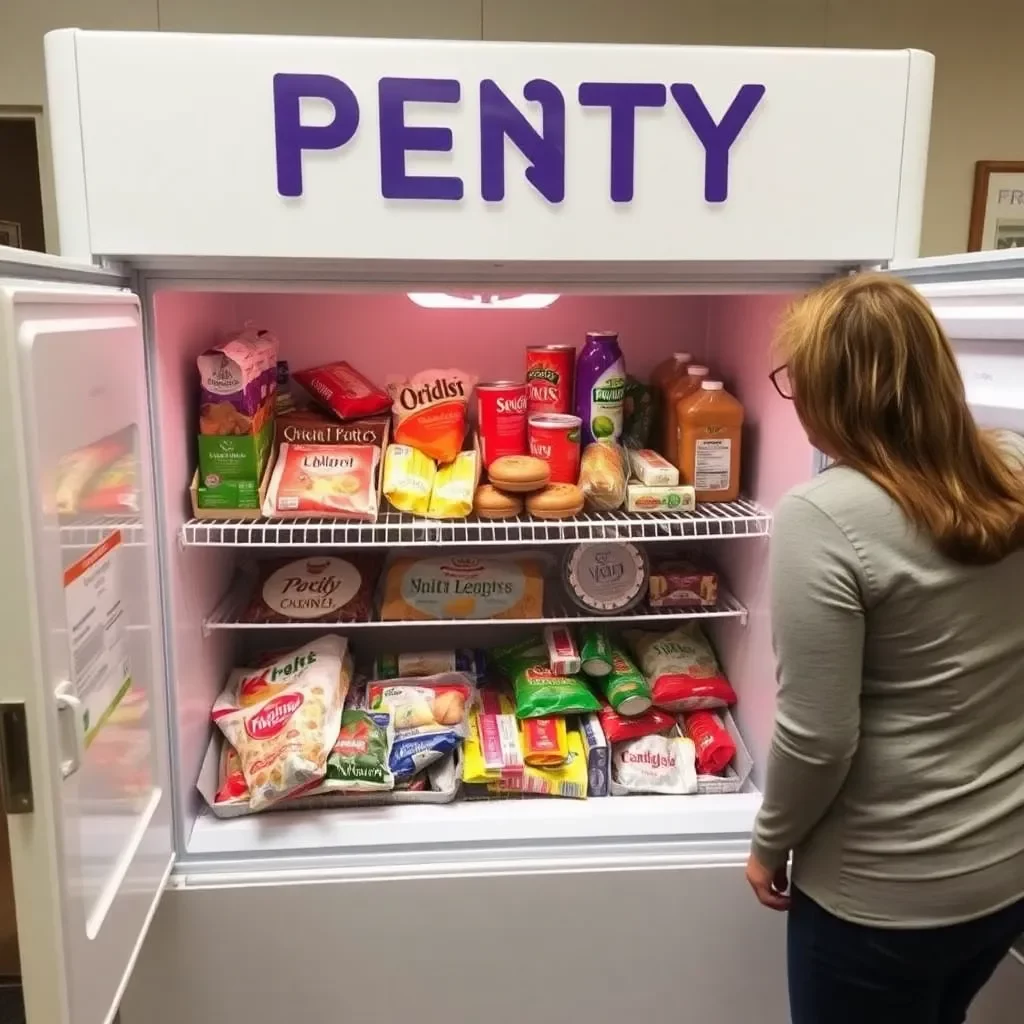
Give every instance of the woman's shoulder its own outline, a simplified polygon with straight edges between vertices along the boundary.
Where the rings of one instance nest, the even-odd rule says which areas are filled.
[[[898,506],[883,489],[863,473],[845,466],[833,465],[811,479],[800,484],[788,491],[779,504],[777,514],[791,513],[800,506],[809,505],[840,524],[851,516],[856,517],[866,514],[872,515],[879,512],[888,513]]]

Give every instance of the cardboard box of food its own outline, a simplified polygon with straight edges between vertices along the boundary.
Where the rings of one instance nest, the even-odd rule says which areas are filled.
[[[212,434],[204,433],[198,435],[199,475],[204,484],[212,477],[221,481],[234,480],[253,482],[259,480],[270,458],[274,429],[273,402],[268,402],[253,419],[254,432],[240,434]]]
[[[627,484],[626,509],[632,512],[680,513],[693,511],[696,506],[694,487],[687,485],[657,487],[631,482]]]
[[[261,506],[266,494],[275,461],[273,455],[267,462],[258,490],[253,488],[250,481],[225,481],[211,488],[201,484],[199,470],[194,473],[190,487],[190,500],[194,518],[209,520],[255,520],[261,517]],[[239,501],[238,505],[232,505],[231,501]]]

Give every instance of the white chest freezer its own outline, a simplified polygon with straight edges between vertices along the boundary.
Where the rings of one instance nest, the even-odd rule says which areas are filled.
[[[8,670],[0,681],[0,764],[10,836],[29,1024],[105,1024],[120,1007],[124,1024],[224,1020],[269,1024],[296,1014],[370,1021],[520,1020],[527,999],[537,1019],[620,1020],[633,1013],[785,1021],[783,922],[755,905],[742,876],[774,708],[765,565],[772,504],[814,468],[814,452],[768,381],[772,324],[789,296],[833,274],[913,258],[919,236],[933,65],[926,53],[539,45],[63,32],[47,37],[47,75],[63,259],[0,255],[5,520],[0,543],[8,584],[1,631]],[[195,788],[209,768],[210,707],[240,649],[283,642],[280,632],[246,629],[220,601],[239,558],[258,550],[560,546],[609,536],[648,543],[691,541],[715,552],[732,590],[705,618],[739,698],[735,716],[756,766],[744,791],[720,795],[379,807],[217,819]],[[272,328],[294,367],[344,356],[373,378],[448,362],[496,379],[521,376],[524,345],[573,342],[598,325],[619,330],[630,368],[641,377],[675,348],[712,362],[747,407],[745,499],[659,524],[622,513],[565,524],[424,527],[387,512],[374,524],[214,524],[193,520],[186,495],[194,467],[195,358],[216,336],[248,320]],[[984,421],[1020,429],[1024,408],[1024,265],[1007,256],[897,264],[928,295],[959,345],[971,398]],[[135,475],[137,501],[114,515],[69,507],[66,488],[99,445]],[[372,650],[492,640],[504,627],[486,622],[411,628],[370,622],[352,630],[352,641]],[[1021,972],[1008,966],[986,1021],[1002,1021]]]

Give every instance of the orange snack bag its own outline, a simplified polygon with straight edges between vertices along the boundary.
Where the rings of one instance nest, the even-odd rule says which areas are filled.
[[[390,378],[387,385],[393,404],[394,429],[393,441],[411,446],[441,463],[448,463],[455,459],[461,449],[466,430],[468,403],[477,377],[456,369],[422,371],[407,378]]]

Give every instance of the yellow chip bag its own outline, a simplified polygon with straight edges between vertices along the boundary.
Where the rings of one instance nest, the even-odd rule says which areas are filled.
[[[427,513],[437,470],[433,460],[415,448],[402,444],[390,444],[386,450],[383,474],[383,493],[397,510],[423,516]]]
[[[432,518],[465,518],[472,510],[478,475],[478,457],[476,451],[461,451],[453,461],[438,468],[433,484],[427,515]]]

